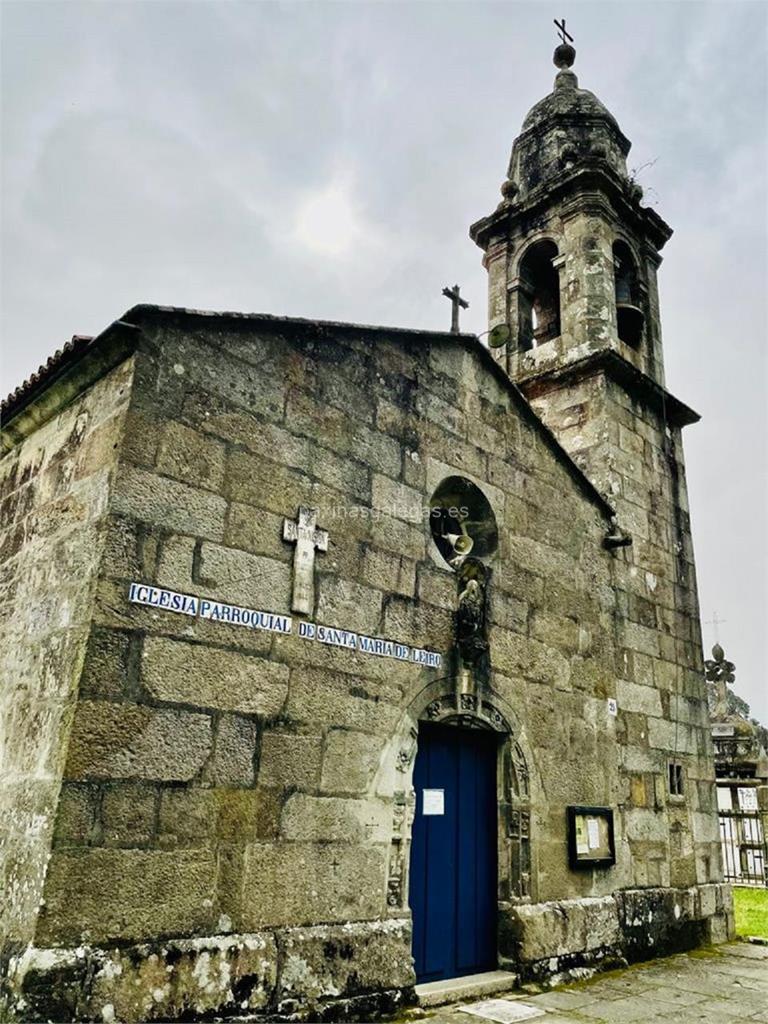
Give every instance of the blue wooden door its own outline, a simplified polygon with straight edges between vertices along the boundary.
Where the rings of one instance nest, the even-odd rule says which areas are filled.
[[[416,807],[411,846],[410,901],[413,918],[413,949],[417,981],[426,982],[469,974],[496,967],[497,859],[497,819],[496,786],[497,743],[494,733],[452,727],[421,725],[414,774]]]

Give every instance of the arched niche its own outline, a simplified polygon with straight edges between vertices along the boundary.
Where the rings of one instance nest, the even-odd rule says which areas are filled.
[[[638,347],[642,341],[644,322],[644,315],[642,307],[642,298],[636,261],[630,247],[623,240],[616,240],[613,245],[614,282],[617,319],[617,330],[619,339],[632,347]]]
[[[560,290],[559,272],[553,262],[558,256],[558,247],[551,239],[543,239],[532,244],[526,251],[521,261],[519,271],[520,285],[518,301],[518,315],[519,347],[526,350],[545,343],[559,336],[561,331]]]

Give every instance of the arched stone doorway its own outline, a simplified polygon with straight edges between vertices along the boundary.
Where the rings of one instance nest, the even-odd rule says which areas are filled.
[[[455,679],[444,678],[431,682],[414,697],[403,717],[383,769],[382,785],[392,793],[394,810],[389,862],[387,898],[391,913],[399,915],[411,909],[410,869],[414,819],[418,809],[414,789],[414,768],[419,749],[419,739],[433,726],[485,733],[492,739],[495,755],[495,816],[491,826],[495,833],[496,930],[498,935],[496,947],[496,964],[509,964],[505,956],[502,921],[511,904],[531,901],[533,885],[530,798],[530,759],[525,738],[512,711],[503,699],[490,688],[481,695],[460,692]]]

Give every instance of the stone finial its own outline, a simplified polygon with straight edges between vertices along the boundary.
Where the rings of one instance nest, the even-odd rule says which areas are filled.
[[[724,651],[720,644],[716,643],[712,649],[712,659],[705,660],[706,680],[713,682],[718,682],[733,683],[735,680],[735,664],[725,659]]]
[[[564,42],[557,46],[554,52],[553,59],[554,65],[560,69],[564,69],[572,67],[575,61],[576,52],[574,47],[568,43]]]
[[[728,711],[728,693],[727,686],[735,681],[735,664],[725,659],[724,650],[718,642],[712,647],[712,658],[704,661],[706,680],[714,684],[715,690],[715,706],[712,713],[713,718],[718,719],[727,717]]]

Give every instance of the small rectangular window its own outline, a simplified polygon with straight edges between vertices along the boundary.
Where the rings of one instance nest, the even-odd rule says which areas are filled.
[[[683,768],[681,764],[676,762],[670,762],[668,765],[668,773],[669,793],[673,796],[683,796],[684,789]]]

